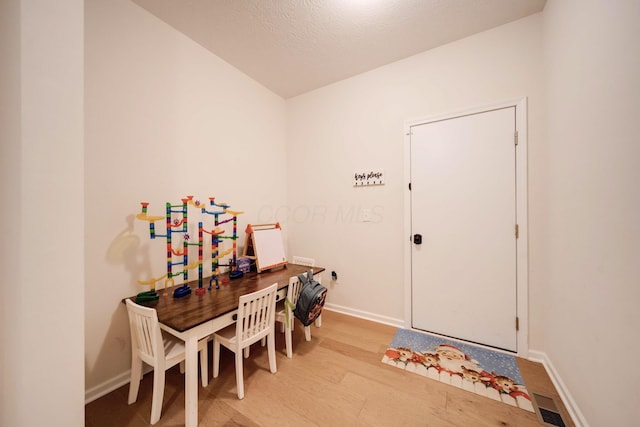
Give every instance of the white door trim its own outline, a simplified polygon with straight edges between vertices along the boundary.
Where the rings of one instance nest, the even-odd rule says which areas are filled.
[[[411,229],[411,196],[409,188],[410,178],[410,133],[412,127],[436,121],[489,111],[502,108],[516,107],[516,128],[518,132],[518,148],[516,152],[516,208],[519,230],[519,237],[516,242],[517,254],[517,268],[516,279],[517,305],[516,309],[519,320],[519,329],[517,333],[517,355],[528,359],[529,350],[528,343],[528,258],[527,187],[527,97],[522,97],[480,106],[464,110],[416,119],[405,120],[404,133],[404,180],[405,184],[404,203],[404,234],[406,238],[403,248],[404,266],[404,281],[405,307],[404,314],[405,328],[412,329],[411,276],[411,256],[412,252]]]

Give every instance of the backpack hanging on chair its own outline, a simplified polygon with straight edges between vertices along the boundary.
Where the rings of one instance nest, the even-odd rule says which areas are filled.
[[[302,287],[294,312],[295,317],[302,322],[304,326],[308,326],[314,322],[320,314],[326,300],[327,289],[314,279],[312,270],[308,270],[305,275],[304,273],[297,276],[301,283]]]

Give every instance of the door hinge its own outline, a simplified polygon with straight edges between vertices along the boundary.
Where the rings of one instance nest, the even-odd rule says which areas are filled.
[[[518,131],[515,131],[514,136],[514,143],[517,147],[518,143]]]
[[[519,317],[516,317],[516,323],[515,321],[516,331],[519,331]]]
[[[515,238],[518,239],[519,237],[519,226],[517,223],[515,226]]]

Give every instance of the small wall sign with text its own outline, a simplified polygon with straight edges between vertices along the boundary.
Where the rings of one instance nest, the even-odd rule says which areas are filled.
[[[367,186],[380,185],[384,185],[384,170],[374,170],[372,171],[358,171],[353,174],[355,187]]]

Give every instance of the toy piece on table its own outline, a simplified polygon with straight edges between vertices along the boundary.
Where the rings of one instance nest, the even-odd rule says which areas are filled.
[[[175,289],[173,294],[174,298],[180,298],[188,295],[191,294],[191,290],[189,286],[185,284]]]
[[[247,274],[250,272],[251,268],[251,259],[247,257],[243,257],[238,260],[237,269],[239,271],[243,273],[243,274]]]
[[[236,270],[231,272],[230,272],[229,276],[231,280],[237,279],[243,277],[244,273],[242,271]]]
[[[231,280],[236,279],[243,277],[244,273],[239,268],[238,263],[232,263],[231,270],[229,274],[229,277]]]
[[[135,298],[135,302],[137,303],[155,301],[159,299],[159,297],[158,293],[154,290],[150,290],[150,291],[139,292]]]
[[[159,299],[159,295],[156,291],[155,286],[156,282],[165,278],[166,274],[162,276],[157,278],[152,278],[146,281],[138,280],[138,283],[142,285],[150,285],[150,290],[148,291],[140,292],[136,297],[136,302],[145,302],[154,301]]]

